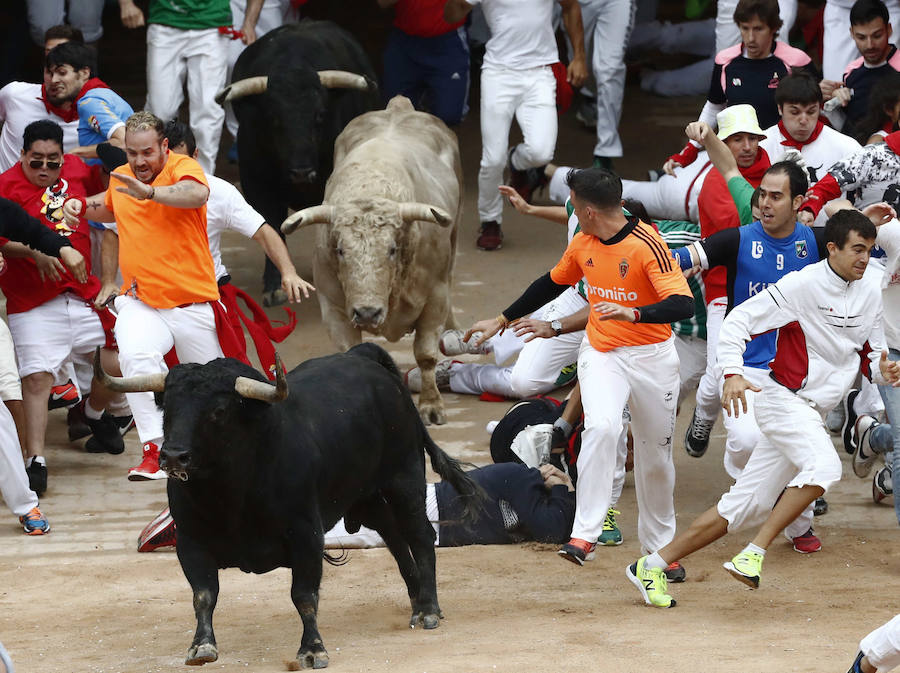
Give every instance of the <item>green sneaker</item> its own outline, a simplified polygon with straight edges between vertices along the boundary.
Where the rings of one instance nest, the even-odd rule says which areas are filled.
[[[639,590],[646,604],[666,608],[675,607],[676,601],[666,593],[667,587],[667,580],[663,569],[651,569],[644,566],[648,556],[644,556],[626,568],[626,576]]]
[[[560,387],[569,383],[575,379],[577,375],[577,362],[564,366],[561,370],[554,384],[555,387]]]
[[[622,535],[617,525],[615,517],[621,513],[617,510],[610,508],[607,513],[602,532],[597,541],[597,545],[616,546],[622,544],[623,540]]]
[[[730,561],[723,564],[723,566],[733,577],[754,589],[758,588],[760,579],[762,565],[764,557],[760,554],[748,551],[742,551]]]

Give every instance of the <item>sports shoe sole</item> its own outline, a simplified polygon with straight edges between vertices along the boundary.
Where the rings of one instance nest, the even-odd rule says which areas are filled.
[[[821,541],[815,548],[803,549],[798,547],[796,543],[793,544],[793,551],[803,554],[808,554],[815,553],[822,550],[822,546]]]
[[[168,475],[161,470],[160,470],[155,473],[137,472],[129,472],[127,477],[129,481],[145,481],[166,479]]]
[[[734,578],[746,585],[752,589],[757,589],[759,585],[759,577],[751,577],[744,574],[735,567],[730,560],[722,565]]]
[[[842,401],[844,416],[844,424],[841,430],[842,441],[846,452],[849,454],[854,454],[854,447],[852,441],[852,433],[857,417],[853,409],[853,404],[859,393],[859,389],[852,389]]]
[[[646,605],[653,607],[664,607],[654,605],[650,600],[643,582],[636,576],[636,562],[626,567],[626,576],[629,580],[640,592]],[[676,600],[673,598],[668,608],[672,608],[676,606]]]
[[[618,540],[612,539],[605,541],[598,538],[597,544],[601,546],[618,546],[623,543],[623,539],[620,537]]]
[[[568,545],[563,545],[565,546],[556,552],[563,558],[568,561],[579,566],[579,567],[583,566],[585,562],[594,560],[596,552],[592,551],[585,555],[585,559],[581,559],[577,554],[567,549]]]

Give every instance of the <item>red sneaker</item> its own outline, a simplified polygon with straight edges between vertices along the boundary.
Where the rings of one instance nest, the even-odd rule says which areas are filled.
[[[143,445],[143,459],[140,465],[130,469],[128,473],[128,479],[134,481],[166,479],[168,475],[159,468],[159,448],[154,442],[148,442]]]
[[[490,251],[502,248],[503,234],[500,224],[495,221],[486,221],[482,222],[480,232],[476,242],[477,247],[482,250]]]
[[[664,571],[666,577],[668,582],[675,583],[685,582],[686,576],[685,568],[677,561],[670,564]]]
[[[585,540],[576,538],[571,538],[567,544],[563,545],[558,554],[567,560],[581,566],[587,561],[593,560],[596,547],[596,543],[591,543]]]
[[[48,409],[51,410],[64,407],[68,407],[78,402],[80,398],[77,388],[71,380],[64,384],[57,386],[53,386],[48,401]]]
[[[169,507],[166,507],[143,529],[138,539],[137,552],[149,552],[162,547],[172,546],[176,546],[176,532],[175,525],[170,513]]]
[[[822,547],[821,541],[814,533],[811,527],[807,532],[802,535],[793,538],[793,546],[794,550],[800,553],[811,553],[818,552]]]

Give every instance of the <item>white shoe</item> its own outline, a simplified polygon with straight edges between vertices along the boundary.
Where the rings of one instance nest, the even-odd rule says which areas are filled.
[[[493,351],[493,347],[489,340],[484,342],[479,347],[474,345],[477,341],[482,336],[482,332],[475,332],[468,342],[462,341],[465,334],[462,330],[456,329],[443,331],[439,343],[439,348],[442,354],[448,356],[452,356],[466,354],[488,354]]]
[[[435,376],[438,389],[442,391],[448,391],[450,382],[450,371],[453,364],[459,364],[459,361],[447,359],[436,364],[435,371]],[[411,392],[421,393],[422,384],[421,369],[417,366],[407,371],[404,378],[407,386]]]

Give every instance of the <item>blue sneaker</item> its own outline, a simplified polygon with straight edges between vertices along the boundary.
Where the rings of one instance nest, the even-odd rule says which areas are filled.
[[[19,521],[23,526],[26,535],[43,535],[50,532],[50,525],[47,519],[41,512],[38,507],[33,507],[26,515],[19,517]]]

